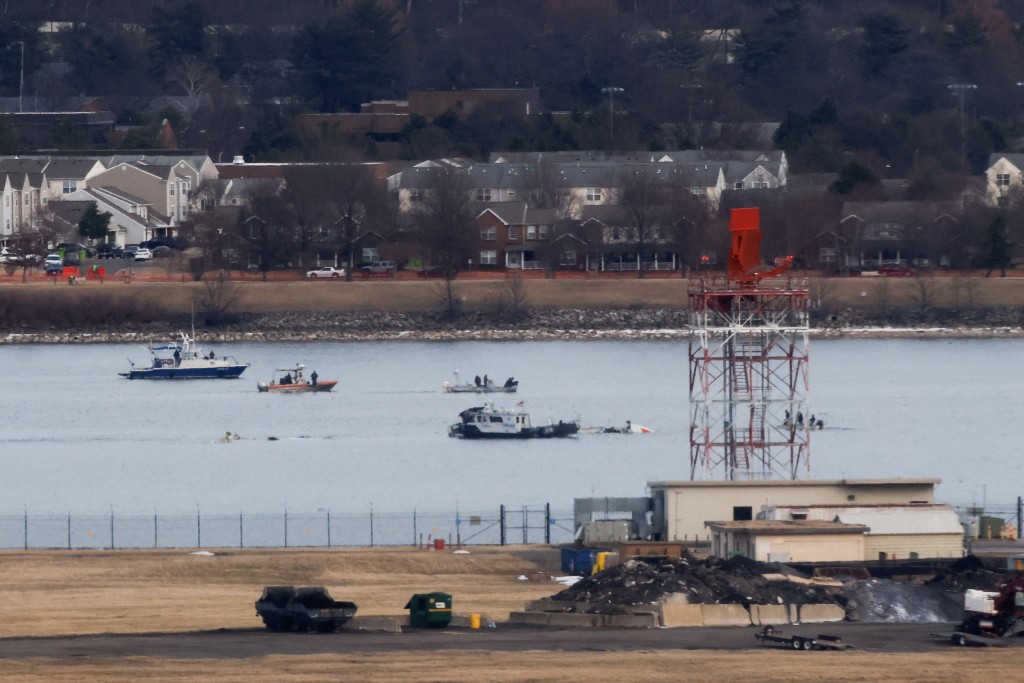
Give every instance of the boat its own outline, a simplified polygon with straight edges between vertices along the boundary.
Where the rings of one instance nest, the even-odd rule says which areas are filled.
[[[624,427],[613,426],[607,427],[590,427],[582,428],[580,431],[584,433],[606,433],[627,434],[650,433],[653,431],[649,428],[641,425],[635,424],[630,420],[627,420]]]
[[[145,367],[138,367],[129,359],[132,370],[118,374],[129,379],[236,379],[249,367],[249,363],[241,363],[229,356],[217,357],[214,352],[204,353],[199,345],[185,333],[181,332],[181,341],[146,347],[152,356],[152,363]]]
[[[508,439],[549,438],[574,436],[580,431],[577,421],[561,422],[533,427],[529,414],[522,407],[522,402],[513,409],[498,408],[488,402],[482,406],[466,409],[459,414],[461,421],[449,427],[449,436],[471,439]]]
[[[289,368],[278,369],[274,372],[285,373],[278,381],[258,382],[257,387],[259,392],[278,393],[301,393],[328,392],[332,390],[338,381],[320,381],[315,370],[307,381],[303,372],[305,366],[300,364]]]
[[[499,385],[484,375],[483,380],[478,376],[475,377],[474,382],[461,382],[458,371],[454,371],[455,383],[444,381],[442,387],[444,393],[516,393],[519,381],[510,376],[503,384]]]

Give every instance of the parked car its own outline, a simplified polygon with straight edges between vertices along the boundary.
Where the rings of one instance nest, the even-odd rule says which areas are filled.
[[[150,249],[140,247],[134,252],[133,257],[135,261],[145,261],[153,259],[153,253]]]
[[[5,247],[0,250],[0,263],[14,263],[20,260],[19,254]]]
[[[878,275],[890,277],[911,277],[915,275],[915,270],[908,266],[896,264],[883,264],[878,267]]]
[[[97,258],[103,259],[106,258],[110,259],[121,257],[123,250],[120,246],[114,243],[104,243],[97,248]]]
[[[62,272],[64,267],[64,259],[60,254],[53,253],[46,255],[44,262],[44,271],[48,274]]]
[[[333,267],[325,266],[318,269],[308,271],[305,276],[310,279],[327,278],[329,277],[334,278],[344,277],[346,273],[345,269],[336,269]]]
[[[152,255],[157,258],[169,257],[173,251],[171,247],[164,245],[159,245],[151,249]]]
[[[365,273],[386,273],[395,270],[395,266],[394,262],[386,261],[377,261],[366,263],[361,266],[361,270]]]
[[[134,258],[135,252],[139,250],[139,245],[126,245],[122,251],[122,257],[127,259],[128,258]]]

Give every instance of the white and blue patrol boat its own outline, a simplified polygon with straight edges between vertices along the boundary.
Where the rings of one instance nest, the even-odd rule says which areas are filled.
[[[192,338],[182,332],[180,341],[155,346],[151,344],[147,349],[152,354],[152,363],[144,367],[138,367],[129,359],[131,370],[118,374],[129,379],[234,379],[239,377],[250,364],[240,363],[231,356],[216,356],[212,351],[207,355]]]

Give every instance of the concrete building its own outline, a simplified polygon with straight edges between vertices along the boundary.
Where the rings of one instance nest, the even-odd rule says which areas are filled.
[[[850,505],[929,505],[934,503],[934,488],[942,480],[931,478],[915,479],[879,479],[740,481],[665,481],[649,483],[653,505],[654,540],[683,541],[706,541],[710,537],[704,525],[708,521],[751,521],[764,507],[777,506]]]
[[[865,537],[865,560],[936,558],[950,558],[961,557],[963,553],[965,531],[955,511],[947,505],[916,505],[842,505],[774,506],[762,509],[757,515],[758,519],[781,521],[801,521],[839,522],[865,525],[870,528]]]
[[[739,555],[763,562],[855,562],[864,560],[865,550],[865,533],[870,529],[865,525],[815,520],[753,520],[749,521],[710,521],[705,524],[710,531],[712,553],[716,556],[726,558]]]

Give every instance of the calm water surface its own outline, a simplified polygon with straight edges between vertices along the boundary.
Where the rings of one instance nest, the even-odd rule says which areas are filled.
[[[144,363],[148,353],[138,345],[0,346],[3,387],[0,391],[0,514],[67,512],[75,513],[185,511],[201,506],[207,512],[306,510],[394,510],[477,509],[548,502],[569,509],[575,496],[643,496],[647,481],[688,477],[687,343],[618,341],[612,342],[231,344],[211,347],[253,364],[239,381],[128,381],[117,376],[133,360]],[[813,342],[811,353],[811,411],[826,415],[834,428],[812,434],[811,477],[942,477],[939,497],[948,502],[1011,502],[1024,493],[1024,476],[1006,476],[1018,459],[1017,361],[1023,341],[1013,340],[833,340]],[[501,406],[523,401],[535,420],[580,419],[584,426],[622,425],[628,418],[655,430],[649,435],[584,434],[575,439],[484,443],[450,439],[446,431],[460,410],[480,403],[480,397],[440,393],[441,384],[458,368],[466,379],[485,372],[499,382],[511,375],[521,380],[519,394],[495,399]],[[340,383],[331,394],[285,396],[258,394],[254,383],[297,361]],[[228,430],[244,438],[226,445],[218,440]]]

